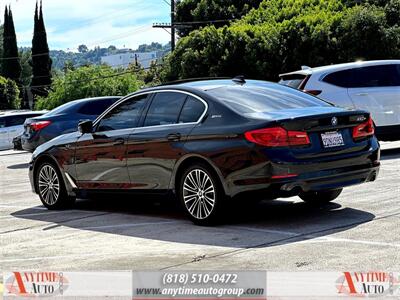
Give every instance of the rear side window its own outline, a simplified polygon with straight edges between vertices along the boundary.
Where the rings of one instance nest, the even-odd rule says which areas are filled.
[[[400,65],[393,64],[391,65],[384,65],[363,67],[352,69],[335,72],[327,75],[323,79],[323,81],[340,87],[351,88],[376,87],[400,86]]]
[[[142,95],[127,100],[115,107],[107,114],[100,120],[97,130],[99,132],[124,129],[135,128],[138,126],[138,123],[147,100],[147,95]]]
[[[191,96],[188,96],[186,101],[182,109],[179,119],[179,123],[193,123],[198,121],[204,112],[205,110],[205,105],[199,100]]]
[[[346,88],[354,86],[354,82],[353,81],[354,79],[353,74],[353,70],[344,70],[342,71],[334,72],[327,75],[323,78],[323,81],[330,84],[341,87],[345,87]]]
[[[82,105],[82,106],[78,111],[78,113],[86,115],[98,116],[101,114],[113,104],[116,100],[112,99],[102,99],[100,100],[90,101]]]
[[[306,75],[300,74],[294,74],[292,75],[286,75],[281,77],[280,84],[299,89],[302,83],[307,77]]]
[[[10,116],[6,118],[6,127],[8,127],[22,125],[24,124],[26,117],[27,116],[20,115],[18,116]]]
[[[295,89],[276,84],[272,85],[266,85],[263,87],[245,86],[237,86],[217,88],[207,91],[208,93],[224,102],[228,106],[237,112],[242,114],[249,113],[266,112],[277,111],[285,109],[290,109],[320,106],[331,106],[331,105],[317,98]]]
[[[146,116],[144,126],[153,126],[164,125],[177,124],[179,115],[187,97],[187,95],[182,93],[170,92],[160,92],[155,95],[151,105]]]

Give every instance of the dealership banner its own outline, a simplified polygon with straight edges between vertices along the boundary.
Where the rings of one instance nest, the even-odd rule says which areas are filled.
[[[1,287],[4,299],[24,299],[29,298],[62,299],[137,299],[141,300],[174,299],[248,299],[252,300],[271,299],[334,299],[377,298],[400,299],[400,273],[392,272],[279,272],[253,271],[174,271],[153,271],[133,272],[129,271],[97,272],[28,272],[18,271],[5,273]]]

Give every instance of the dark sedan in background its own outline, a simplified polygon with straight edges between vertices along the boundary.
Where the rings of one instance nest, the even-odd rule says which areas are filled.
[[[121,97],[99,97],[97,98],[91,98],[72,101],[58,107],[44,115],[36,118],[27,119],[24,124],[24,132],[21,137],[21,145],[23,149],[32,152],[40,145],[60,135],[67,133],[76,131],[79,120],[94,120]]]
[[[73,203],[75,198],[98,192],[144,192],[164,194],[172,190],[178,197],[189,218],[197,224],[206,225],[220,220],[220,215],[232,197],[250,194],[261,199],[271,199],[298,195],[305,201],[322,204],[333,200],[338,197],[344,187],[375,180],[379,170],[380,151],[378,142],[374,135],[373,122],[368,112],[357,110],[347,110],[333,106],[315,97],[285,86],[266,81],[224,80],[204,81],[152,88],[125,97],[104,113],[94,122],[88,121],[79,123],[80,131],[61,136],[41,146],[34,152],[30,166],[30,177],[33,189],[47,208],[58,209],[67,207]]]

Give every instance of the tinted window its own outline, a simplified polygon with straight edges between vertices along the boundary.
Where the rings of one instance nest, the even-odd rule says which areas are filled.
[[[282,76],[280,81],[279,83],[283,85],[289,86],[298,89],[307,76],[306,75],[298,74],[293,74],[295,75],[290,75]]]
[[[197,122],[201,116],[204,112],[205,108],[205,105],[199,100],[191,96],[188,96],[186,101],[182,109],[179,120],[179,123],[186,123]]]
[[[22,125],[24,124],[26,117],[27,116],[10,116],[6,118],[6,127],[8,127]]]
[[[399,86],[400,82],[399,65],[383,65],[379,66],[374,66],[359,68],[354,70],[354,87],[374,87],[395,86]]]
[[[98,132],[104,131],[117,130],[137,127],[142,111],[145,106],[147,98],[147,95],[141,95],[125,101],[114,108],[104,117],[100,120],[97,130]]]
[[[286,87],[275,84],[256,87],[257,86],[241,86],[223,87],[210,90],[207,92],[219,99],[234,110],[240,113],[246,113],[265,112],[276,111],[285,109],[289,109],[320,106],[331,106],[331,105],[317,98],[292,88]]]
[[[0,128],[4,128],[6,125],[5,118],[0,118]]]
[[[372,66],[340,71],[329,74],[324,77],[323,81],[337,86],[349,88],[375,87],[394,86],[400,86],[400,65],[382,65],[378,66]]]
[[[146,117],[144,126],[149,126],[166,125],[173,124],[177,123],[179,114],[184,103],[188,95],[182,93],[170,92],[163,92],[156,94],[149,109]]]
[[[67,103],[66,103],[54,109],[47,113],[46,112],[46,116],[51,116],[63,113],[66,113],[72,110],[73,108],[77,103],[77,101],[72,101]]]
[[[102,99],[100,100],[88,101],[87,103],[83,104],[81,108],[79,109],[78,113],[82,114],[87,115],[99,116],[101,114],[114,103],[117,99]]]

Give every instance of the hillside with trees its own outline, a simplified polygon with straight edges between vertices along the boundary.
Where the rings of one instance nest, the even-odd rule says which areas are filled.
[[[234,76],[240,74],[254,78],[276,80],[279,73],[298,69],[303,65],[316,66],[358,60],[398,58],[400,54],[400,0],[380,1],[364,1],[357,5],[356,1],[320,0],[264,0],[258,8],[251,11],[241,20],[219,28],[212,25],[192,32],[180,40],[174,53],[169,56],[163,75],[164,80],[206,76]]]

